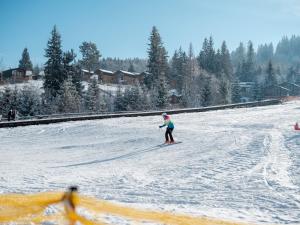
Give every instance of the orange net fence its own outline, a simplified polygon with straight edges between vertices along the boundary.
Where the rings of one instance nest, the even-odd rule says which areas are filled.
[[[66,224],[73,225],[77,224],[88,225],[98,225],[111,224],[106,222],[105,217],[110,216],[126,219],[133,222],[137,222],[141,223],[146,222],[154,222],[159,224],[182,225],[228,225],[241,224],[241,223],[226,221],[204,217],[195,217],[187,215],[180,215],[168,212],[149,211],[123,206],[106,201],[90,197],[83,196],[71,191],[72,192],[49,192],[25,195],[21,194],[14,194],[0,195],[0,224],[8,224],[12,222],[15,224],[41,224],[45,222],[51,222],[55,224]],[[83,216],[82,214],[88,214],[87,216]]]

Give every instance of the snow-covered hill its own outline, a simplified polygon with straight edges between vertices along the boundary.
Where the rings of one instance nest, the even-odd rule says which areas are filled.
[[[35,192],[49,190],[64,190],[71,184],[78,184],[82,193],[125,204],[158,210],[168,210],[195,215],[204,215],[241,221],[269,224],[300,224],[300,133],[293,131],[292,126],[295,121],[300,118],[300,101],[282,105],[254,108],[248,108],[199,113],[173,115],[176,128],[174,132],[175,139],[184,143],[160,148],[156,146],[163,142],[164,131],[157,128],[162,121],[161,116],[130,118],[122,118],[92,121],[73,122],[57,124],[23,127],[0,130],[0,192]]]

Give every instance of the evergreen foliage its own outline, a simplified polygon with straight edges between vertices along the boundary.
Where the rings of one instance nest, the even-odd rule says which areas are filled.
[[[27,48],[24,48],[22,55],[22,57],[19,62],[19,68],[21,68],[27,70],[31,70],[31,71],[33,70],[33,66],[31,61],[30,58],[29,53]]]

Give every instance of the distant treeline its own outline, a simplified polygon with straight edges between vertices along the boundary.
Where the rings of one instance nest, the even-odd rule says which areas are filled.
[[[32,64],[28,49],[24,49],[18,67],[28,70],[33,70],[34,74],[44,69],[43,91],[35,90],[29,87],[20,90],[6,89],[0,93],[1,111],[5,115],[10,108],[16,108],[24,116],[29,115],[59,113],[116,111],[162,109],[174,107],[197,107],[240,102],[241,98],[239,85],[232,85],[244,82],[252,82],[254,88],[252,100],[260,100],[265,98],[263,90],[271,86],[275,86],[285,81],[296,83],[300,81],[300,36],[283,37],[274,49],[272,43],[259,45],[256,51],[251,40],[247,44],[241,43],[233,52],[229,51],[224,40],[219,48],[215,47],[213,37],[204,38],[200,52],[194,53],[192,42],[186,50],[180,47],[170,55],[166,50],[158,29],[154,26],[150,33],[147,51],[148,57],[144,59],[135,58],[131,59],[103,58],[95,43],[83,41],[79,48],[81,55],[79,60],[73,49],[63,52],[61,45],[61,37],[55,25],[45,48],[46,63],[41,68]],[[114,94],[110,95],[99,90],[98,80],[90,80],[87,88],[83,89],[81,74],[81,69],[92,71],[99,68],[113,71],[120,70],[126,70],[132,72],[140,72],[147,71],[142,82],[133,87],[121,88]]]

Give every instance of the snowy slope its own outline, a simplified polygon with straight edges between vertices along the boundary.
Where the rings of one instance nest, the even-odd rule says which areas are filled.
[[[0,129],[0,192],[35,192],[47,190],[63,190],[71,184],[78,184],[82,193],[125,204],[158,210],[164,209],[178,212],[266,224],[300,224],[300,133],[293,131],[292,125],[300,116],[300,101],[282,105],[254,108],[249,108],[176,115],[172,117],[176,125],[174,137],[184,143],[161,148],[155,146],[163,142],[164,131],[157,128],[162,121],[161,116],[130,118],[122,118],[92,121],[87,121],[4,129]]]

